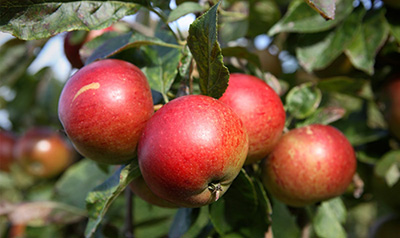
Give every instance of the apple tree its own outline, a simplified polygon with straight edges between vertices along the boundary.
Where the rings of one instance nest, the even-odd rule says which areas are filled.
[[[184,0],[164,1],[136,0],[100,1],[0,0],[0,237],[256,237],[340,237],[397,237],[400,233],[400,6],[396,0]],[[68,67],[56,63],[42,67],[41,62],[47,54],[55,63],[62,59]]]

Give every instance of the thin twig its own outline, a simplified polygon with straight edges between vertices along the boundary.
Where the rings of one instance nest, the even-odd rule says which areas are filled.
[[[134,234],[133,229],[134,229],[133,224],[133,194],[129,188],[128,187],[125,191],[126,209],[126,217],[124,227],[123,236],[126,238],[134,238]]]

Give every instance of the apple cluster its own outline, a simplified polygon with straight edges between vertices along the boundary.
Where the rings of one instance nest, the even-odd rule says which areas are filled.
[[[322,125],[313,125],[291,130],[283,135],[286,117],[281,99],[269,85],[257,77],[245,74],[234,73],[230,75],[229,86],[221,98],[217,99],[202,95],[188,95],[179,97],[168,102],[160,109],[154,112],[151,90],[146,77],[139,68],[128,62],[116,59],[105,59],[88,64],[75,73],[67,82],[62,91],[59,102],[59,118],[68,136],[77,150],[84,156],[101,163],[112,164],[127,164],[137,156],[141,175],[129,185],[136,195],[153,204],[166,207],[200,207],[216,201],[225,193],[243,167],[250,164],[255,164],[262,168],[262,180],[268,192],[290,206],[303,206],[328,199],[342,194],[351,182],[356,169],[355,153],[350,143],[340,131],[330,126]]]

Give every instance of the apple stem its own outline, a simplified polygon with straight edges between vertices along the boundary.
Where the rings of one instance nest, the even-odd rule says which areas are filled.
[[[215,194],[215,201],[218,201],[219,197],[220,199],[220,194],[223,190],[221,185],[220,183],[214,184],[215,183],[210,183],[208,187],[208,189],[213,193],[211,194]]]
[[[154,111],[158,111],[160,109],[162,109],[160,108],[164,105],[162,104],[158,104],[153,106]]]

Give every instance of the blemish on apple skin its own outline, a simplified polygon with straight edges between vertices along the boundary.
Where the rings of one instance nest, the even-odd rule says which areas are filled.
[[[291,148],[288,152],[289,155],[292,160],[295,156],[295,153]]]
[[[306,128],[306,134],[311,135],[313,134],[313,132],[309,126]]]
[[[81,94],[88,90],[95,89],[101,88],[100,87],[100,83],[96,82],[86,85],[79,89],[79,90],[75,95],[72,101],[72,102]]]

